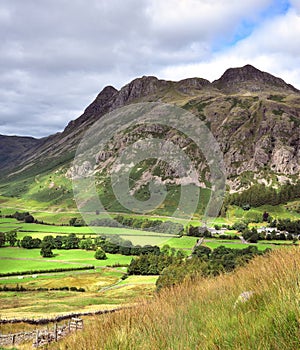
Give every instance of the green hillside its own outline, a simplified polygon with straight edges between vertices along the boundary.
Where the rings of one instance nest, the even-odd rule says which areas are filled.
[[[70,349],[84,349],[88,350],[101,349],[127,349],[146,349],[159,350],[163,349],[242,350],[265,349],[283,350],[300,349],[299,328],[300,324],[299,299],[299,273],[300,255],[299,248],[278,250],[268,256],[258,257],[247,266],[231,274],[223,275],[216,278],[206,279],[197,278],[173,289],[163,291],[150,302],[141,304],[134,308],[113,314],[91,318],[87,322],[88,326],[82,331],[72,335],[58,344],[49,345],[49,349],[63,350]]]

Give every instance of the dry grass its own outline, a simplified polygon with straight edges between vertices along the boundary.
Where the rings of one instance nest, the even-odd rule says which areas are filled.
[[[300,252],[298,248],[276,250],[269,255],[264,257],[258,257],[246,267],[242,268],[231,274],[222,276],[212,279],[199,279],[191,281],[171,290],[165,290],[151,302],[143,302],[136,308],[119,312],[114,314],[95,317],[93,322],[83,331],[73,335],[57,344],[52,344],[49,349],[63,350],[70,349],[86,350],[105,349],[149,349],[153,350],[166,349],[197,349],[201,350],[228,349],[250,350],[257,349],[287,350],[300,348],[299,321],[300,321],[299,294]],[[235,309],[234,304],[241,292],[250,290],[254,292],[253,296],[248,302],[239,304]]]

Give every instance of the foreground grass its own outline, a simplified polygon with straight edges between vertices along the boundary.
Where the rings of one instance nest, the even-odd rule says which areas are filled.
[[[277,350],[300,349],[300,343],[299,328],[300,324],[299,293],[299,281],[300,253],[299,248],[284,248],[273,252],[266,256],[257,258],[250,262],[248,266],[241,268],[233,273],[210,279],[199,279],[191,281],[171,290],[164,290],[151,303],[143,303],[133,309],[95,318],[89,329],[74,334],[57,344],[52,344],[49,349],[63,350],[70,349],[113,349],[199,349],[203,350],[226,349],[252,350],[257,349],[265,350],[270,349]],[[234,306],[239,294],[245,291],[254,291],[253,297],[248,301]]]

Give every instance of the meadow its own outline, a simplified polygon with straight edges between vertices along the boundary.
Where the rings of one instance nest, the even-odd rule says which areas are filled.
[[[43,258],[40,254],[40,249],[26,249],[15,247],[6,247],[0,249],[0,260],[1,264],[0,269],[0,273],[29,271],[32,270],[45,270],[59,268],[68,268],[83,267],[88,265],[92,265],[98,267],[117,265],[125,265],[129,264],[132,258],[131,256],[126,256],[118,254],[111,254],[107,253],[107,260],[96,260],[94,257],[95,252],[77,249],[75,250],[53,250],[54,256],[53,258]]]
[[[41,258],[40,249],[26,249],[8,246],[0,248],[0,273],[15,272],[23,272],[35,270],[46,270],[57,268],[84,267],[88,265],[93,265],[95,270],[70,271],[51,273],[39,273],[34,276],[30,275],[5,277],[0,279],[0,286],[14,287],[18,285],[33,291],[17,292],[4,291],[0,292],[0,301],[1,317],[41,317],[44,313],[51,314],[67,313],[77,311],[92,311],[103,309],[135,304],[141,297],[153,298],[157,276],[130,276],[123,280],[122,278],[127,270],[126,265],[130,264],[132,257],[118,254],[107,254],[107,260],[95,260],[93,251],[77,249],[73,250],[53,250],[54,256],[50,258]],[[80,215],[74,211],[68,212],[53,212],[40,210],[32,212],[35,217],[54,224],[48,225],[21,222],[11,218],[0,217],[0,231],[5,232],[17,230],[18,240],[28,235],[41,239],[48,235],[67,235],[74,232],[79,238],[93,238],[100,234],[111,235],[119,235],[125,239],[129,239],[134,245],[157,244],[162,248],[165,244],[176,250],[182,250],[186,256],[190,255],[197,241],[196,237],[184,236],[180,237],[168,234],[162,234],[126,228],[102,227],[75,227],[66,225],[72,217],[76,217]],[[250,245],[256,245],[259,250],[278,248],[280,241],[276,242],[263,241],[256,244],[242,244],[240,240],[226,240],[206,238],[202,244],[208,247],[214,249],[221,245],[230,248],[242,249]],[[237,216],[236,220],[242,219],[247,213],[237,208],[231,208],[226,218],[217,218],[214,222],[220,225],[235,221],[232,217]],[[85,292],[49,290],[45,291],[38,291],[37,288],[59,288],[66,287],[84,288]],[[12,214],[18,209],[14,208],[1,207],[1,215]],[[167,217],[154,217],[151,219],[171,220]],[[193,220],[188,224],[197,225],[201,223],[197,220]],[[282,208],[276,211],[281,215]],[[235,230],[226,233],[236,234]],[[261,214],[265,208],[258,209]],[[102,214],[93,216],[99,218]],[[141,215],[140,218],[148,218]]]
[[[152,301],[140,304],[135,308],[108,315],[94,317],[88,328],[81,332],[76,333],[56,344],[50,344],[49,349],[61,350],[74,349],[90,350],[99,349],[113,350],[138,349],[182,349],[221,350],[241,349],[245,350],[262,349],[287,350],[300,348],[299,325],[300,314],[299,309],[299,277],[300,255],[299,247],[280,250],[276,250],[267,256],[256,258],[245,267],[240,268],[233,273],[221,275],[215,278],[205,279],[200,278],[187,281],[181,285],[163,291],[154,297]],[[248,301],[241,301],[240,294],[249,290],[251,294]]]
[[[275,247],[277,246],[271,243],[260,243],[262,242],[256,243],[252,243],[245,244],[240,242],[242,241],[238,240],[234,240],[230,241],[222,240],[214,239],[216,240],[205,240],[203,244],[205,246],[209,247],[210,249],[214,249],[220,246],[221,245],[226,247],[227,248],[237,249],[241,249],[245,248],[249,246],[257,246],[258,250],[263,251],[268,248],[271,249],[277,248]],[[288,244],[292,246],[292,243]]]

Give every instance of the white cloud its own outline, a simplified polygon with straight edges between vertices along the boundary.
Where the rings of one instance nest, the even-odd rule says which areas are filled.
[[[68,121],[77,117],[105,85],[113,85],[118,88],[140,75],[155,75],[163,78],[176,80],[192,76],[199,76],[213,80],[219,78],[226,68],[250,63],[280,76],[300,87],[298,38],[300,34],[299,25],[299,1],[292,0],[293,7],[284,15],[266,16],[266,11],[274,12],[273,8],[288,0],[163,0],[89,0],[44,0],[40,2],[33,0],[0,0],[0,133],[19,133],[44,136],[64,128]]]
[[[212,80],[219,78],[226,68],[242,66],[246,64],[251,64],[262,70],[267,71],[280,77],[293,84],[300,90],[300,67],[299,63],[300,51],[299,41],[300,33],[300,13],[297,13],[293,7],[286,13],[267,20],[255,29],[252,34],[232,46],[223,51],[212,54],[207,61],[201,62],[197,64],[170,66],[162,69],[161,74],[163,77],[172,76],[181,79],[187,76],[195,75]]]

